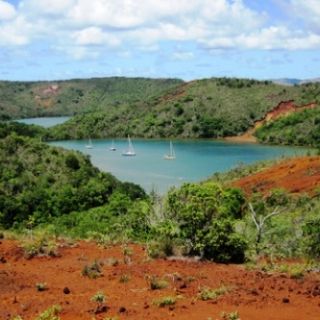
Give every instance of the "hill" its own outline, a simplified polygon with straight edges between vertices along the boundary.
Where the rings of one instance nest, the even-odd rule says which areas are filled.
[[[138,186],[130,183],[122,183],[110,174],[101,172],[91,164],[89,158],[80,153],[50,146],[30,136],[39,134],[37,126],[31,127],[20,124],[0,124],[0,227],[9,228],[13,226],[26,225],[32,218],[32,224],[47,223],[53,218],[68,214],[74,211],[86,210],[108,204],[114,193],[126,195],[128,207],[131,199],[146,198],[145,192]]]
[[[0,119],[13,119],[44,116],[65,116],[100,110],[105,110],[111,106],[115,108],[120,105],[125,105],[133,103],[163,94],[169,89],[173,88],[182,83],[182,80],[172,79],[123,78],[121,77],[112,77],[110,78],[76,79],[72,80],[48,82],[16,82],[0,81]]]
[[[320,96],[320,84],[316,83],[289,87],[275,84],[268,81],[259,81],[243,79],[214,78],[188,82],[168,91],[165,95],[145,101],[141,101],[131,105],[124,105],[117,107],[109,107],[108,111],[98,112],[76,116],[69,121],[52,129],[51,134],[52,139],[85,138],[89,136],[98,138],[107,137],[122,137],[128,134],[137,137],[153,138],[158,137],[207,138],[213,138],[238,135],[244,132],[258,121],[264,118],[267,113],[284,101],[293,101],[298,105],[313,103],[319,106]]]
[[[275,144],[300,145],[319,147],[320,141],[320,109],[318,106],[317,108],[307,109],[300,112],[296,112],[268,123],[256,130],[255,135],[258,139],[260,141],[264,143]]]

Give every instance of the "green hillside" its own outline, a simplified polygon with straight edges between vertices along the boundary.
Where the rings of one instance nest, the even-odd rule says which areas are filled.
[[[237,135],[245,131],[253,125],[255,121],[262,119],[266,113],[283,101],[294,100],[298,106],[312,102],[320,103],[320,84],[303,85],[290,87],[276,84],[266,81],[259,81],[244,79],[217,78],[200,80],[182,84],[161,97],[154,98],[129,105],[109,106],[106,111],[76,116],[69,121],[52,129],[51,134],[53,139],[84,138],[89,136],[98,138],[107,137],[122,137],[128,134],[137,137],[155,138],[162,137],[203,138],[212,138]]]
[[[130,104],[163,94],[169,89],[173,88],[182,83],[182,80],[172,79],[161,79],[129,78],[114,77],[110,78],[102,78],[46,82],[16,82],[0,81],[0,119],[14,119],[41,116],[55,116],[70,115],[99,110],[108,110],[109,107],[117,108],[117,106]]]
[[[139,198],[146,198],[145,192],[138,186],[130,183],[122,183],[110,174],[101,172],[91,164],[89,158],[78,152],[65,150],[61,148],[53,147],[41,142],[38,138],[30,138],[30,136],[38,136],[38,127],[30,128],[26,131],[27,126],[15,123],[15,127],[0,123],[0,225],[6,228],[26,222],[32,217],[34,223],[46,222],[55,217],[68,214],[75,211],[86,210],[108,204],[111,197],[115,194],[128,198],[128,207],[130,201]],[[26,137],[16,133],[22,134],[26,133]]]
[[[276,144],[298,145],[302,145],[318,147],[320,146],[320,109],[318,106],[317,108],[296,113],[290,115],[272,122],[258,129],[255,134],[258,139],[263,143]]]

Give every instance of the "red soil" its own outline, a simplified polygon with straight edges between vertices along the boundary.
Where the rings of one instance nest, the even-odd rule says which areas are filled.
[[[299,157],[284,161],[276,165],[249,176],[240,179],[233,183],[234,186],[239,187],[247,193],[251,193],[253,190],[265,193],[274,188],[283,188],[292,193],[307,193],[313,195],[317,188],[320,189],[320,157]]]
[[[300,106],[295,105],[293,100],[288,101],[284,101],[279,103],[276,107],[266,114],[262,120],[256,121],[253,127],[243,134],[239,136],[225,138],[230,141],[241,142],[257,142],[256,138],[254,137],[254,133],[258,128],[267,123],[275,120],[281,117],[287,116],[295,112],[299,112],[308,109],[312,109],[318,106],[316,103],[310,103],[306,105]]]
[[[9,319],[13,316],[19,314],[25,319],[32,319],[53,304],[58,304],[62,307],[61,320],[94,319],[102,319],[116,316],[120,319],[156,319],[161,320],[168,319],[195,320],[221,319],[221,312],[238,311],[242,320],[259,320],[263,319],[274,320],[319,320],[320,308],[320,274],[310,273],[300,280],[292,279],[285,274],[276,273],[272,274],[259,271],[247,271],[242,265],[225,265],[206,262],[170,260],[149,260],[143,248],[132,244],[133,252],[132,261],[129,265],[123,262],[121,247],[100,248],[93,243],[80,242],[74,247],[63,247],[59,249],[60,256],[55,258],[39,257],[28,260],[24,258],[22,253],[15,242],[3,239],[0,244],[0,319]],[[196,298],[200,287],[218,288],[222,285],[227,286],[230,290],[215,301],[203,301]],[[103,278],[92,279],[82,276],[81,271],[86,264],[90,264],[96,259],[103,263]],[[95,305],[90,299],[98,290],[106,293],[108,311],[94,315]],[[146,279],[153,275],[166,278],[170,284],[167,288],[159,290],[151,290]],[[158,307],[152,303],[156,298],[181,295],[174,307]],[[49,290],[37,292],[35,285],[40,282],[46,283]],[[115,266],[108,265],[108,259],[113,257],[119,259],[119,265]],[[131,277],[127,283],[120,283],[119,279],[124,273]],[[62,292],[66,286],[70,289],[69,295]]]

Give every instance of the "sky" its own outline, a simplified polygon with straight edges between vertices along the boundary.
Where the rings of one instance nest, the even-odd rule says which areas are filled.
[[[320,0],[0,0],[0,80],[50,80],[114,76],[195,79],[215,77],[234,77],[264,79],[292,78],[309,79],[320,77]]]

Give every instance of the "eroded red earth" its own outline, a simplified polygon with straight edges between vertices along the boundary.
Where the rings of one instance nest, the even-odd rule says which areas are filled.
[[[282,188],[292,193],[306,193],[313,195],[320,190],[320,156],[315,157],[299,157],[285,160],[269,168],[264,169],[257,173],[240,179],[234,182],[233,185],[242,189],[248,194],[252,193],[253,191],[257,192],[261,192],[265,194],[272,189],[278,188]]]
[[[59,248],[60,257],[38,257],[27,260],[16,242],[8,240],[1,240],[0,249],[0,319],[10,319],[17,314],[26,319],[32,319],[50,306],[58,304],[62,307],[61,320],[92,319],[104,319],[108,317],[118,317],[118,319],[173,319],[196,320],[221,319],[221,312],[231,312],[238,311],[242,320],[320,320],[320,273],[309,273],[301,280],[291,279],[287,274],[247,271],[243,265],[226,265],[207,262],[170,260],[150,260],[142,246],[131,245],[133,252],[130,263],[124,263],[121,246],[102,248],[93,243],[79,242],[73,247],[66,246]],[[228,287],[228,292],[215,300],[203,301],[198,298],[199,290],[204,287],[217,288],[223,286]],[[91,280],[80,273],[86,264],[90,264],[95,260],[102,264],[103,277]],[[95,315],[96,304],[89,299],[98,291],[103,291],[107,297],[108,311]],[[151,290],[148,280],[152,275],[167,279],[169,287],[159,290]],[[157,299],[168,296],[179,296],[176,305],[172,307],[160,307],[152,303]],[[37,291],[35,283],[45,283],[48,289],[42,292]],[[129,280],[125,283],[121,283],[120,278],[127,274]],[[114,266],[109,262],[118,259],[119,264]],[[71,293],[64,293],[66,287]]]

